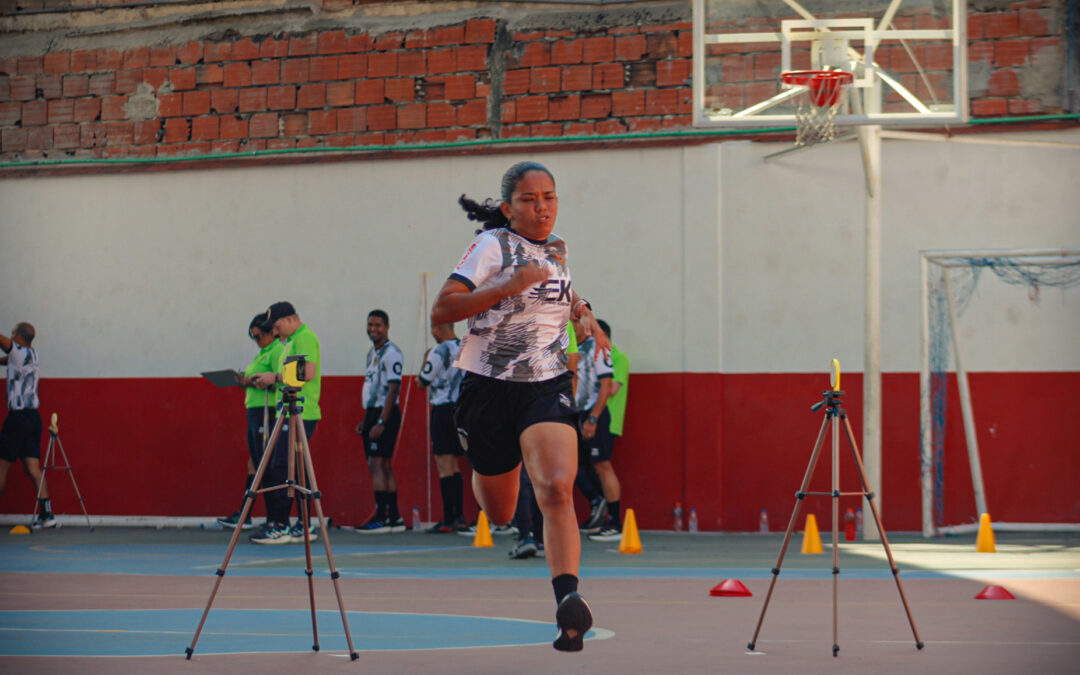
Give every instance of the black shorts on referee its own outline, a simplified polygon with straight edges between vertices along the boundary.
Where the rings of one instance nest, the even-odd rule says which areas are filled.
[[[593,463],[611,460],[614,443],[614,437],[610,431],[610,414],[606,407],[597,422],[595,435],[590,439],[586,439],[579,434],[581,457],[587,457]],[[579,428],[583,428],[585,421],[592,411],[586,411],[579,414]]]
[[[463,446],[474,471],[482,475],[499,475],[513,470],[521,461],[520,435],[528,427],[540,422],[559,422],[577,428],[577,413],[573,405],[571,385],[572,375],[568,372],[543,382],[521,382],[505,381],[470,373],[464,376],[455,417],[456,426]]]
[[[437,456],[451,455],[457,457],[464,455],[454,422],[455,403],[447,403],[431,407],[429,426],[433,454]]]
[[[0,429],[0,459],[12,463],[21,458],[29,458],[40,459],[43,428],[40,414],[37,409],[10,410]]]
[[[400,409],[396,404],[392,409],[389,419],[384,420],[383,432],[378,439],[371,439],[370,432],[382,414],[382,406],[366,408],[361,430],[366,457],[373,457],[392,458],[394,451],[401,423],[401,414]]]

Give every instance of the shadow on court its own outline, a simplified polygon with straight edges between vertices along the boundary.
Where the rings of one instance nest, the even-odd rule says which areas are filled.
[[[552,650],[554,602],[544,560],[509,560],[510,539],[497,537],[494,548],[472,548],[470,539],[454,535],[364,535],[333,529],[330,536],[358,661],[350,663],[321,541],[313,543],[319,652],[312,651],[312,627],[302,545],[256,546],[240,540],[191,661],[184,658],[224,556],[229,532],[193,529],[66,528],[24,535],[0,535],[0,671],[6,673],[218,673],[222,672],[509,673],[761,672],[882,673],[1073,673],[1080,658],[1080,535],[997,534],[998,554],[974,553],[974,535],[929,541],[915,535],[891,534],[890,541],[924,649],[918,651],[880,543],[860,542],[840,546],[838,657],[832,657],[833,574],[830,545],[822,555],[800,555],[797,538],[790,545],[753,654],[748,649],[782,541],[781,535],[684,535],[644,532],[641,555],[619,555],[616,543],[583,542],[582,591],[593,607],[596,623],[582,654],[562,654]],[[709,589],[728,577],[740,579],[754,597],[709,597]],[[1016,600],[976,600],[973,596],[990,583],[1006,587]]]

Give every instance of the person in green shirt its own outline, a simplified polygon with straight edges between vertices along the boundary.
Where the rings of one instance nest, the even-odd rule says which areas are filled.
[[[321,418],[320,400],[321,388],[321,356],[319,338],[300,318],[291,303],[282,301],[272,304],[265,315],[275,335],[286,342],[278,357],[273,372],[260,373],[253,378],[258,388],[274,387],[282,381],[285,359],[290,356],[304,355],[309,379],[305,381],[298,395],[302,400],[302,420],[306,438],[310,441]],[[262,544],[278,544],[303,541],[303,530],[300,522],[290,528],[289,517],[293,500],[287,496],[287,491],[282,489],[264,493],[267,498],[267,522],[250,538],[252,542]],[[288,440],[287,425],[283,425],[275,444],[264,484],[269,486],[286,484],[288,469]],[[310,517],[310,498],[308,498],[308,512]],[[312,527],[312,539],[316,538]]]
[[[255,376],[261,373],[273,373],[284,347],[283,343],[275,337],[272,326],[266,323],[266,312],[260,312],[249,323],[248,336],[255,342],[260,351],[237,378],[238,383],[244,388],[247,417],[247,430],[246,437],[249,453],[248,470],[245,486],[245,495],[251,487],[256,467],[260,463],[265,445],[274,421],[274,411],[277,401],[277,392],[272,388],[259,389],[256,385]],[[224,527],[233,528],[239,524],[241,514],[239,510],[229,517],[216,519]],[[251,529],[252,522],[250,512],[241,529]]]

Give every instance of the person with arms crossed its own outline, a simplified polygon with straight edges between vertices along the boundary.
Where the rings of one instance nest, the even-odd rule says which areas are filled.
[[[459,463],[464,451],[461,446],[454,426],[453,415],[464,372],[452,366],[460,348],[460,342],[455,335],[453,323],[434,325],[431,332],[438,344],[429,351],[417,382],[419,389],[427,389],[431,407],[429,423],[429,431],[438,474],[443,508],[443,518],[426,531],[430,533],[452,533],[465,522],[463,512],[463,479]]]
[[[365,406],[365,416],[357,431],[362,436],[369,469],[372,479],[376,511],[369,521],[356,527],[356,531],[365,534],[404,532],[406,527],[399,510],[396,479],[392,467],[392,460],[401,423],[401,413],[398,402],[403,370],[403,353],[388,337],[390,324],[388,314],[379,308],[368,313],[367,332],[372,344],[367,354],[362,398]]]
[[[39,502],[39,514],[32,524],[33,529],[56,527],[56,520],[51,510],[48,487],[41,470],[40,459],[43,427],[39,409],[38,385],[39,379],[39,359],[36,351],[31,345],[37,333],[30,323],[20,322],[14,328],[10,337],[0,334],[0,349],[5,355],[0,358],[0,365],[7,365],[6,389],[8,413],[0,430],[0,495],[4,493],[8,471],[18,458],[22,460],[24,471],[34,484]]]
[[[272,304],[266,313],[266,324],[270,325],[274,336],[285,340],[284,347],[279,353],[273,372],[258,373],[252,377],[257,388],[277,387],[283,380],[285,359],[290,356],[305,355],[307,378],[296,396],[303,399],[301,417],[306,438],[310,442],[321,419],[320,397],[321,393],[321,351],[319,339],[311,328],[303,323],[291,303],[283,301]],[[262,544],[279,544],[303,542],[302,519],[290,528],[289,517],[293,501],[285,489],[263,493],[267,503],[267,521],[250,538],[252,542]],[[267,473],[262,482],[264,487],[285,484],[288,476],[288,424],[296,420],[289,420],[283,424],[274,446]],[[312,541],[317,538],[317,527],[311,522],[311,498],[306,497],[309,520],[309,531]],[[297,508],[301,514],[301,498],[296,498]],[[298,466],[297,471],[305,471],[304,466]]]
[[[461,440],[473,469],[473,491],[493,525],[507,525],[517,505],[521,464],[524,460],[544,519],[546,554],[555,596],[558,634],[552,646],[561,651],[581,651],[585,634],[592,624],[591,610],[577,590],[581,545],[571,491],[577,470],[577,416],[571,393],[571,376],[566,367],[566,321],[572,316],[580,319],[585,336],[595,335],[598,350],[607,350],[607,340],[598,327],[589,304],[572,289],[565,241],[552,234],[559,211],[553,174],[537,162],[522,162],[511,167],[502,177],[501,202],[489,200],[481,204],[463,196],[458,200],[470,218],[484,225],[440,291],[432,309],[432,324],[469,320],[456,365],[466,371],[455,419]]]

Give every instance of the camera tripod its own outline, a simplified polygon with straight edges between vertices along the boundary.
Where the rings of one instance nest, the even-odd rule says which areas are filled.
[[[58,426],[58,415],[54,412],[51,417],[51,422],[48,429],[50,436],[45,455],[41,464],[41,479],[39,483],[32,519],[32,523],[36,520],[42,493],[46,484],[45,475],[47,470],[54,469],[67,471],[70,478],[77,498],[86,518],[89,529],[94,530],[82,497],[75,480],[74,474],[59,437]],[[57,461],[53,449],[58,448],[63,460],[63,466],[49,463]]]
[[[246,491],[239,522],[244,523],[252,509],[256,494],[285,489],[290,498],[299,493],[306,563],[314,644],[312,648],[315,652],[320,650],[315,605],[308,498],[314,506],[336,596],[351,660],[358,660],[358,654],[354,648],[338,580],[340,575],[336,569],[329,541],[327,529],[309,447],[301,418],[302,398],[297,395],[301,387],[283,386],[275,425],[264,447],[263,454],[250,488]],[[291,423],[288,427],[288,466],[285,484],[266,487],[259,487],[273,455],[273,449],[287,417]],[[187,659],[191,659],[193,652],[242,530],[238,525],[234,530],[222,565],[216,572],[217,577],[191,644],[185,651]]]
[[[839,364],[834,360],[833,365],[836,370],[834,389],[823,391],[824,399],[810,408],[815,412],[824,406],[826,414],[800,488],[796,495],[797,500],[790,519],[776,565],[771,571],[772,577],[762,610],[752,639],[748,644],[748,648],[753,651],[794,529],[805,497],[809,495],[830,496],[832,500],[833,652],[835,658],[838,654],[838,596],[839,558],[839,497],[844,496],[865,496],[879,532],[886,555],[918,649],[925,647],[919,637],[889,545],[875,503],[873,493],[869,490],[863,465],[846,411],[842,406],[843,391],[839,390]],[[838,418],[843,422],[863,490],[855,492],[839,492],[839,423]],[[832,490],[828,492],[807,492],[808,488],[819,458],[826,432],[830,425],[832,430]]]

